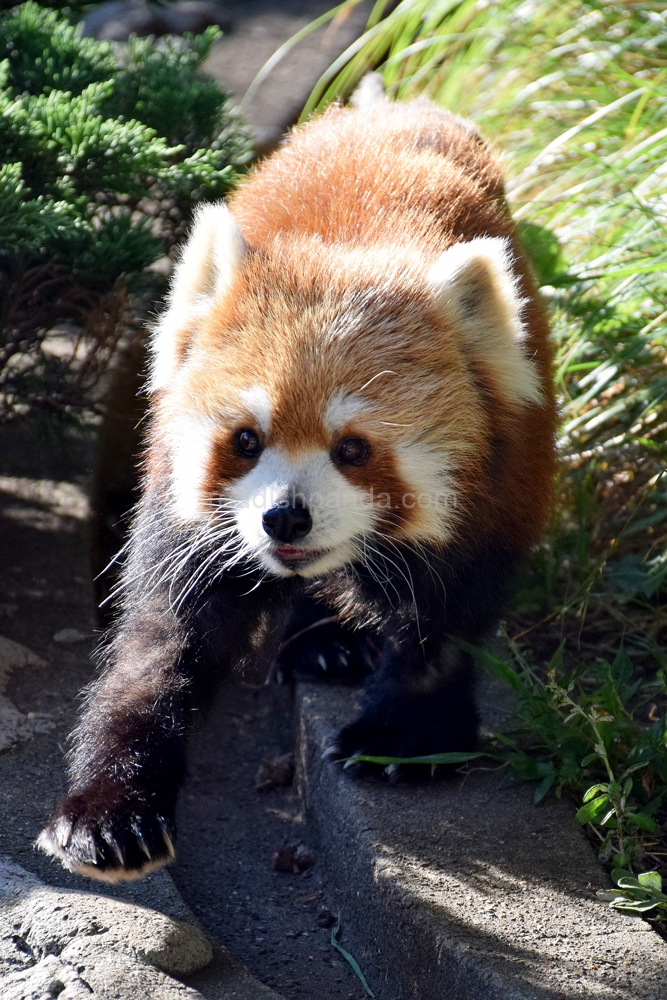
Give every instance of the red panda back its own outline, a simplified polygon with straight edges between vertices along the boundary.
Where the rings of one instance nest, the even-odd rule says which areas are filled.
[[[367,244],[379,242],[414,242],[436,255],[454,241],[484,235],[507,235],[512,227],[502,202],[502,175],[496,159],[469,124],[425,101],[406,105],[381,103],[371,110],[329,109],[322,117],[293,132],[280,150],[249,174],[229,203],[249,244],[260,246],[282,231],[318,235],[328,242]]]

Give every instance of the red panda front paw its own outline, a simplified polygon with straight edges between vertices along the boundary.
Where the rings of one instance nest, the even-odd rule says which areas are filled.
[[[345,761],[345,769],[352,769],[353,774],[378,773],[378,766],[384,769],[385,775],[394,781],[398,776],[420,778],[431,775],[431,767],[426,764],[400,768],[400,764],[384,761],[381,765],[356,760],[361,756],[388,758],[411,758],[451,752],[469,752],[475,749],[477,738],[477,718],[473,702],[463,696],[449,701],[447,689],[443,690],[429,695],[402,690],[390,696],[371,701],[356,721],[342,729],[325,755],[329,759]]]
[[[77,791],[68,797],[39,836],[36,844],[44,853],[56,858],[70,871],[108,882],[136,879],[174,859],[174,825],[170,817],[150,804],[150,797],[104,784]]]
[[[361,630],[355,632],[336,623],[331,623],[290,637],[283,645],[283,649],[276,662],[276,675],[285,681],[304,680],[332,681],[336,683],[359,683],[373,668],[377,652],[371,638]]]
[[[390,729],[364,714],[360,718],[340,731],[334,742],[324,753],[327,758],[344,762],[344,768],[352,773],[356,777],[372,774],[379,774],[382,768],[386,777],[395,778],[398,766],[384,762],[380,765],[358,760],[359,757],[398,758],[412,757],[427,752],[415,742],[415,733],[403,732],[394,727]]]

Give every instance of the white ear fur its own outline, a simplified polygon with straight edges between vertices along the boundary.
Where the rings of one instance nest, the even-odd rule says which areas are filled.
[[[506,398],[524,404],[530,402],[541,405],[544,400],[537,371],[521,347],[527,333],[521,319],[523,301],[517,292],[517,280],[512,271],[510,245],[507,239],[484,237],[454,244],[443,253],[429,271],[428,282],[435,292],[439,307],[456,325],[471,346],[483,356],[492,369]]]
[[[173,274],[167,307],[154,328],[151,348],[153,356],[148,386],[150,392],[167,386],[177,367],[179,358],[178,341],[185,328],[206,311],[228,288],[241,265],[246,248],[242,235],[233,217],[223,202],[198,206],[195,212],[194,223],[188,239],[182,250]]]

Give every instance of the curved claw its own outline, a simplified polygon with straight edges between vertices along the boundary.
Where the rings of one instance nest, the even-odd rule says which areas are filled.
[[[334,760],[339,758],[342,756],[342,752],[340,748],[337,744],[332,744],[323,751],[321,758],[323,760]]]
[[[175,847],[171,836],[168,830],[166,822],[162,819],[159,820],[162,833],[162,837],[170,857],[171,859],[175,858]]]
[[[136,834],[137,841],[141,850],[145,855],[149,861],[153,860],[152,856],[143,836],[140,833]]]
[[[102,829],[102,836],[105,842],[108,844],[121,867],[125,867],[125,858],[119,843],[112,834]]]
[[[51,836],[57,845],[65,850],[69,844],[71,839],[73,827],[71,820],[65,815],[59,817],[53,827]]]

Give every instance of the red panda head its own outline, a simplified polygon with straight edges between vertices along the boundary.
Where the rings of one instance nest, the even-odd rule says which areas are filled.
[[[168,308],[156,326],[150,387],[156,395],[157,433],[168,455],[173,516],[196,527],[219,544],[220,560],[228,565],[250,559],[273,575],[315,577],[358,560],[372,563],[376,542],[448,545],[472,507],[492,438],[489,413],[476,381],[481,369],[490,388],[512,408],[541,402],[538,374],[522,348],[521,304],[505,239],[485,238],[454,244],[440,255],[397,241],[396,246],[324,243],[318,236],[282,233],[260,248],[247,247],[231,214],[222,204],[201,208],[175,273]]]

